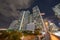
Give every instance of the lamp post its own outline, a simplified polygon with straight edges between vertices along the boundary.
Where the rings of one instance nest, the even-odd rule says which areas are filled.
[[[22,19],[21,21],[19,30],[21,30],[23,23],[25,12],[24,10],[23,14]]]
[[[40,16],[44,29],[46,33],[46,29],[45,24],[40,12],[39,11],[40,14]]]

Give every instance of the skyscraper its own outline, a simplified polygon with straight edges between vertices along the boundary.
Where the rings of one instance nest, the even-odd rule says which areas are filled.
[[[53,8],[53,9],[55,13],[55,14],[59,19],[60,17],[60,3]]]
[[[16,25],[14,25],[16,27],[16,29],[18,29],[18,30],[26,30],[26,29],[29,29],[30,30],[30,28],[32,28],[31,30],[35,29],[35,28],[42,28],[43,27],[43,24],[41,19],[43,19],[40,14],[40,11],[38,6],[35,6],[34,8],[32,8],[33,11],[32,10],[33,14],[30,14],[30,11],[27,10],[27,11],[25,11],[23,10],[20,12],[20,16],[19,19],[17,21],[18,23],[15,23]],[[32,25],[33,23],[34,25]],[[14,27],[13,29],[15,29]],[[34,26],[34,25],[36,25]],[[13,24],[14,24],[14,23]],[[35,24],[34,23],[35,23]],[[33,26],[33,27],[32,26]]]
[[[22,30],[25,30],[26,29],[26,25],[31,21],[29,19],[30,11],[25,11],[24,20],[23,18],[23,23]],[[24,12],[24,11],[23,10],[23,12]]]
[[[20,16],[18,20],[13,21],[10,25],[8,29],[18,30],[22,29],[20,30],[23,30],[29,21],[28,19],[29,17],[30,12],[28,11],[20,11]]]
[[[37,28],[42,28],[43,26],[40,15],[40,10],[38,6],[35,6],[33,9],[33,20],[36,20],[36,24]]]

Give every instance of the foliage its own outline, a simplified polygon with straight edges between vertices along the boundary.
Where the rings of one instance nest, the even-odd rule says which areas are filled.
[[[22,31],[22,32],[24,35],[25,36],[29,35],[33,35],[32,31],[26,30],[27,31]]]
[[[24,34],[24,36],[33,35],[36,34],[34,35],[39,35],[40,34],[39,30],[40,31],[39,29],[35,29],[34,34],[31,32],[33,31],[26,30],[28,31],[23,31],[21,32],[17,30],[12,30],[4,31],[0,31],[0,39],[3,40],[3,39],[6,40],[22,40],[20,39]]]
[[[9,34],[9,39],[12,40],[20,40],[20,38],[22,35],[23,34],[17,31],[11,31],[10,36]]]
[[[34,34],[35,35],[39,35],[40,33],[40,29],[35,29]]]
[[[22,35],[22,33],[18,31],[0,31],[0,39],[3,40],[3,39],[6,40],[20,40],[20,38]]]

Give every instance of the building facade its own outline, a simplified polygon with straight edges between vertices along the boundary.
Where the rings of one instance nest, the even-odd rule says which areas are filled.
[[[60,17],[60,3],[53,8],[53,9],[55,13],[55,14],[59,19]]]

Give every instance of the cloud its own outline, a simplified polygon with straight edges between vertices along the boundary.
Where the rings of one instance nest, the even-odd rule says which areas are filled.
[[[14,18],[17,19],[19,18],[19,11],[18,13],[17,9],[25,9],[30,7],[33,2],[33,0],[0,0],[0,14],[1,14],[6,17],[0,18],[0,20],[1,18],[0,23],[2,19],[3,21],[4,19],[3,24],[5,20],[6,22],[6,23],[10,21],[6,21],[5,18],[7,18],[7,20],[14,19]],[[1,16],[0,15],[0,17],[1,17]]]
[[[32,2],[32,0],[0,0],[0,13],[1,13],[5,16],[10,17],[11,16],[15,17],[19,16],[19,15],[16,9],[25,9],[29,7],[30,7],[30,6]]]

